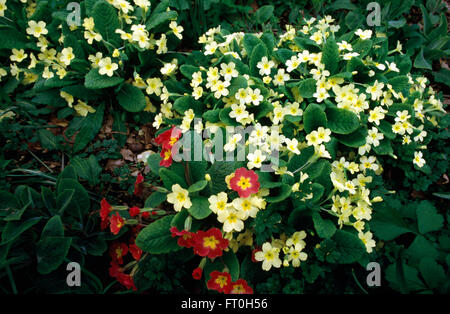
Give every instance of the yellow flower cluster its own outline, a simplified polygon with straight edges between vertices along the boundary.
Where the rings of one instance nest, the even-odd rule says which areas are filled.
[[[304,240],[307,236],[305,231],[294,232],[292,236],[286,239],[286,235],[282,234],[281,239],[275,239],[270,242],[265,242],[262,246],[262,250],[255,253],[255,260],[262,262],[262,270],[269,271],[273,267],[280,268],[282,264],[285,268],[291,265],[294,267],[299,267],[302,261],[306,261],[308,256],[306,252],[302,252],[306,245]],[[283,262],[279,256],[282,251],[284,255]]]

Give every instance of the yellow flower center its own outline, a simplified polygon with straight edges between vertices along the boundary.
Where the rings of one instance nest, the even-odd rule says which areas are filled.
[[[220,201],[217,203],[217,207],[219,210],[223,210],[225,208],[226,204],[224,201]]]
[[[219,242],[214,236],[209,236],[211,237],[205,237],[203,241],[204,241],[203,243],[204,247],[209,247],[214,250]]]
[[[176,195],[178,196],[176,197],[179,202],[184,202],[186,199],[186,197],[184,193],[180,192]]]
[[[245,190],[251,187],[253,185],[250,182],[250,178],[249,178],[242,176],[237,184],[242,190]]]
[[[226,276],[218,276],[215,281],[215,283],[219,285],[222,288],[227,285],[228,281]]]

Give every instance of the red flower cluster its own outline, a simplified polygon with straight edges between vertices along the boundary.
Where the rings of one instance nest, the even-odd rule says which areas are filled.
[[[142,184],[144,181],[144,177],[139,173],[136,179],[134,186],[134,195],[138,196],[142,195],[143,190],[143,186]]]
[[[105,198],[103,198],[101,202],[100,216],[101,218],[101,230],[102,230],[106,229],[110,222],[109,219],[109,215],[112,209],[111,205],[107,202]]]
[[[258,180],[258,175],[253,171],[242,167],[236,170],[233,176],[230,181],[230,185],[232,189],[238,192],[239,196],[245,198],[250,196],[250,195],[259,192],[260,184]]]
[[[172,237],[178,236],[178,245],[184,247],[190,248],[192,247],[194,251],[194,254],[204,257],[209,257],[211,260],[222,255],[224,250],[228,247],[229,241],[223,238],[221,231],[217,228],[212,228],[205,232],[200,230],[195,233],[184,230],[180,231],[175,227],[171,227]]]
[[[128,253],[128,246],[124,243],[117,242],[113,242],[110,247],[110,254],[113,262],[114,262],[120,265],[123,264],[123,257],[127,255]]]
[[[110,221],[110,229],[112,233],[116,235],[120,232],[121,228],[125,225],[125,222],[123,218],[117,212],[111,216]]]
[[[112,261],[111,263],[111,267],[109,268],[109,272],[110,276],[114,278],[128,289],[132,289],[137,292],[137,289],[131,276],[132,275],[126,274],[124,273],[122,268],[116,262]]]
[[[192,275],[193,279],[198,280],[200,280],[202,276],[202,270],[203,272],[202,268],[198,267],[194,269]]]
[[[160,154],[162,158],[161,163],[160,161],[160,166],[169,167],[172,163],[173,159],[172,158],[172,148],[175,143],[181,138],[182,133],[180,129],[173,126],[172,128],[162,133],[157,137],[156,136],[155,141],[158,145],[162,145],[162,150]]]
[[[130,246],[128,246],[124,243],[115,241],[111,244],[110,249],[110,255],[111,257],[113,262],[118,264],[121,265],[123,264],[123,258],[130,252],[132,256],[136,261],[140,260],[142,254],[142,250],[133,242],[128,245]]]
[[[210,278],[207,283],[208,289],[213,290],[227,294],[253,294],[253,290],[247,283],[244,279],[239,279],[235,282],[232,282],[230,273],[224,272],[214,271],[210,273]]]
[[[135,217],[142,213],[139,207],[134,206],[134,207],[129,208],[129,213],[131,217]],[[149,218],[151,214],[152,214],[156,213],[153,211],[152,213],[148,212],[143,212],[141,217],[145,219],[145,218]]]

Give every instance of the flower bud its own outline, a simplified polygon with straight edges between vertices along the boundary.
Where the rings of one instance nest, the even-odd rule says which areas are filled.
[[[373,203],[380,202],[384,201],[382,200],[384,199],[380,196],[378,196],[374,198],[370,201]]]

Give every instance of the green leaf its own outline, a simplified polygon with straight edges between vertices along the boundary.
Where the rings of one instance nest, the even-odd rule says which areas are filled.
[[[240,126],[241,124],[235,120],[236,119],[230,117],[230,113],[232,110],[231,106],[220,110],[219,117],[220,121],[227,125],[228,126]]]
[[[325,190],[324,186],[318,183],[312,183],[311,188],[311,192],[313,195],[313,197],[312,198],[308,200],[308,202],[315,203],[319,201],[322,197],[325,191]]]
[[[426,256],[421,259],[419,266],[419,269],[422,276],[425,280],[426,283],[430,289],[434,289],[438,287],[446,281],[446,275],[444,270],[442,266],[437,263],[433,258]]]
[[[12,221],[8,222],[3,230],[2,235],[2,243],[0,243],[2,245],[14,240],[18,237],[24,232],[26,231],[40,221],[42,217],[34,217],[29,219],[24,222],[16,221]]]
[[[266,197],[266,201],[270,203],[275,203],[280,202],[284,200],[290,196],[292,192],[292,187],[289,185],[284,183],[280,185],[281,186],[275,189],[278,190],[277,195],[273,196],[270,196]]]
[[[274,34],[270,31],[266,31],[266,32],[262,34],[260,38],[264,43],[266,46],[268,50],[269,55],[271,55],[276,45],[276,40]],[[240,70],[239,72],[241,72]]]
[[[393,289],[403,292],[405,285],[408,291],[414,291],[426,289],[426,287],[423,283],[419,278],[417,269],[406,264],[402,261],[398,261],[401,266],[402,273],[399,273],[398,269],[399,267],[395,264],[389,265],[386,269],[386,278]],[[401,280],[403,276],[404,280]]]
[[[328,121],[327,125],[330,130],[335,133],[342,134],[349,134],[357,130],[360,125],[360,123],[357,115],[350,111],[349,110],[332,107],[326,108],[327,121]]]
[[[60,215],[56,215],[49,219],[49,220],[42,231],[41,235],[41,239],[43,239],[47,237],[64,237],[64,230]]]
[[[450,87],[450,70],[444,69],[440,69],[440,71],[438,72],[433,72],[433,75],[436,82],[445,84]]]
[[[381,140],[379,145],[375,147],[376,146],[373,146],[373,150],[379,155],[393,155],[393,148],[391,144],[391,140],[388,139],[388,138],[384,138],[386,139]]]
[[[187,184],[184,178],[181,177],[173,171],[170,170],[166,168],[160,168],[159,172],[159,176],[160,176],[166,189],[170,190],[171,192],[173,185],[178,184],[183,188],[187,188]]]
[[[203,104],[200,102],[196,100],[191,96],[183,96],[181,97],[176,99],[173,105],[173,107],[179,114],[184,115],[185,112],[189,109],[193,109],[194,113],[200,116],[203,112]]]
[[[16,221],[20,220],[23,214],[26,210],[31,204],[31,201],[30,201],[24,205],[20,210],[14,209],[2,220],[6,221]]]
[[[180,72],[187,78],[191,80],[192,78],[193,73],[199,71],[199,67],[194,66],[186,64],[184,64],[180,66]]]
[[[96,108],[96,112],[85,117],[82,123],[81,128],[76,137],[75,142],[73,146],[73,151],[76,153],[83,149],[88,145],[91,140],[93,140],[99,131],[102,125],[103,119],[104,110],[105,106],[103,104]]]
[[[262,41],[253,34],[245,34],[243,40],[243,44],[248,56],[252,56],[253,50],[258,44],[262,43]]]
[[[100,180],[100,173],[103,171],[99,164],[95,155],[91,155],[88,159],[84,159],[76,156],[71,159],[71,164],[75,169],[77,173],[81,178],[89,181],[90,185],[97,185]]]
[[[273,16],[274,6],[270,5],[263,5],[265,6],[261,6],[254,14],[255,19],[258,24],[262,24],[266,22]]]
[[[205,218],[209,216],[212,212],[209,207],[209,202],[207,198],[203,197],[191,197],[192,206],[188,209],[188,211],[195,219],[199,219],[200,220]]]
[[[417,219],[419,232],[423,234],[441,229],[443,227],[444,219],[442,215],[438,214],[436,209],[430,201],[422,201],[418,206],[416,210]]]
[[[135,86],[128,84],[124,84],[117,95],[117,99],[120,105],[126,110],[130,112],[138,112],[142,111],[146,106],[146,102],[145,97],[141,90]]]
[[[433,25],[431,21],[430,16],[425,8],[422,4],[420,4],[421,12],[422,10],[423,20],[424,30],[424,34],[427,35],[429,34]]]
[[[234,78],[233,78],[230,83],[229,90],[229,95],[235,95],[237,91],[241,88],[247,88],[248,86],[248,81],[245,77],[241,76],[239,76]]]
[[[79,208],[77,204],[73,199],[75,194],[75,189],[66,189],[59,194],[56,199],[56,205],[57,211],[53,209],[51,212],[53,214],[57,212],[58,214],[63,215],[66,209],[70,208],[69,209],[68,211],[73,213],[77,213],[79,212]]]
[[[211,192],[213,194],[217,194],[226,190],[227,189],[227,185],[224,178],[233,172],[242,165],[237,162],[216,161],[215,163],[211,165],[207,172],[213,180],[211,181],[212,185]]]
[[[301,97],[302,96],[304,98],[311,98],[316,91],[316,80],[315,80],[312,78],[307,78],[309,79],[302,80],[298,86],[298,90]]]
[[[189,212],[187,210],[183,209],[181,211],[174,215],[173,219],[171,221],[170,225],[171,227],[175,227],[179,230],[184,230],[185,226],[185,222],[188,216],[189,216]]]
[[[191,193],[198,192],[202,190],[207,186],[208,182],[206,180],[202,180],[195,183],[188,188],[188,192]]]
[[[118,45],[120,42],[120,36],[114,31],[121,28],[120,22],[117,13],[117,11],[112,5],[105,1],[98,1],[94,6],[92,12],[92,16],[94,20],[95,27],[102,36],[104,40],[114,45]]]
[[[337,134],[336,137],[338,141],[347,146],[355,148],[365,145],[368,132],[366,128],[360,128],[355,131],[349,134],[345,135]]]
[[[172,238],[170,230],[171,226],[171,222],[175,215],[168,215],[148,225],[148,226],[141,230],[136,239],[136,245],[144,251],[153,254],[162,254],[177,251],[182,248],[178,246],[176,238]]]
[[[39,135],[39,137],[42,147],[47,149],[51,151],[51,150],[55,150],[58,149],[58,142],[56,137],[53,133],[48,130],[44,129],[40,129],[38,133]]]
[[[146,24],[147,31],[148,30],[150,30],[160,25],[165,22],[169,21],[170,20],[175,20],[177,17],[177,12],[172,10],[171,11],[159,12],[161,13],[154,12],[151,16]]]
[[[338,46],[335,40],[330,36],[327,40],[324,46],[322,57],[322,63],[324,64],[326,69],[330,71],[331,74],[335,74],[337,69],[338,69],[339,59],[339,51]]]
[[[393,78],[388,81],[388,84],[392,85],[392,87],[396,92],[400,92],[404,93],[408,91],[410,86],[408,77],[404,75],[402,76],[397,76]]]
[[[159,173],[159,169],[161,169],[161,166],[159,165],[162,159],[162,157],[158,154],[154,153],[156,154],[152,154],[148,157],[147,162],[152,173],[153,173],[156,175],[160,174]]]
[[[379,125],[377,126],[376,127],[383,133],[385,137],[392,140],[395,139],[396,135],[392,130],[392,125],[388,122],[384,120],[381,120]]]
[[[86,75],[85,80],[84,86],[89,89],[100,89],[112,87],[118,85],[124,81],[124,79],[120,77],[114,76],[110,77],[106,75],[100,75],[98,71],[99,70],[95,68],[90,70],[88,74]]]
[[[373,43],[371,39],[366,40],[358,39],[358,41],[352,46],[354,51],[360,54],[359,57],[362,58],[363,58],[369,54],[369,53],[372,48]]]
[[[433,195],[438,197],[446,199],[450,199],[450,192],[440,192],[438,193],[433,193]]]
[[[405,252],[409,259],[409,264],[416,266],[420,265],[419,264],[421,259],[425,256],[431,257],[431,258],[435,259],[439,256],[439,252],[433,244],[422,235],[418,235],[411,244]]]
[[[84,213],[88,212],[90,209],[90,201],[89,196],[87,192],[83,186],[77,181],[73,179],[64,179],[59,182],[57,189],[57,194],[59,195],[65,190],[75,190],[75,197],[72,201],[70,206],[72,209],[73,205],[77,205],[80,210]],[[77,216],[78,216],[78,213],[70,213]]]
[[[64,237],[52,237],[46,237],[42,239],[38,242],[36,246],[37,260],[38,262],[37,269],[40,274],[47,274],[55,270],[59,267],[66,257],[70,247],[72,239]]]
[[[422,69],[432,70],[432,66],[431,65],[425,58],[423,52],[424,54],[424,48],[422,47],[420,51],[417,55],[414,61],[414,67]]]
[[[250,59],[250,70],[252,75],[254,76],[258,76],[259,74],[259,70],[257,67],[258,62],[260,62],[263,57],[268,55],[267,54],[267,49],[264,43],[259,43],[253,50]]]
[[[256,109],[255,107],[256,112],[255,113],[255,119],[257,120],[261,119],[265,117],[271,112],[273,111],[274,107],[271,103],[267,101],[263,101]]]
[[[330,263],[346,264],[350,264],[355,262],[359,260],[363,255],[366,251],[365,245],[363,243],[355,234],[342,230],[337,230],[334,235],[330,239],[326,239],[320,244],[320,248],[316,249],[316,253],[318,256],[319,260],[324,260]]]
[[[295,37],[294,40],[295,44],[302,50],[308,50],[312,52],[317,52],[320,48],[314,41],[308,38],[299,37]]]
[[[235,254],[232,250],[228,250],[230,251],[224,253],[222,258],[225,264],[228,268],[232,281],[235,281],[239,279],[240,269],[239,261],[238,260]]]
[[[50,212],[54,212],[55,207],[56,205],[55,201],[55,196],[52,190],[44,186],[42,186],[41,189],[41,197],[43,202],[45,206]]]
[[[331,238],[335,233],[337,229],[334,222],[330,220],[326,219],[326,220],[322,219],[322,218],[319,213],[315,212],[312,216],[315,229],[319,237],[324,238]]]
[[[401,235],[405,233],[412,232],[408,226],[403,220],[401,215],[396,208],[391,208],[384,204],[375,209],[373,217],[370,223],[371,228],[375,233],[376,237],[381,240],[388,241],[392,240]]]
[[[212,109],[214,110],[209,110],[205,112],[202,114],[202,118],[212,123],[216,123],[220,121],[219,115],[221,110],[222,109]]]
[[[403,27],[406,23],[406,19],[403,18],[399,20],[393,20],[388,22],[388,26],[391,27],[398,29]]]
[[[156,191],[157,192],[154,192],[146,199],[145,204],[144,206],[146,207],[155,208],[167,199],[167,193],[164,193]]]
[[[321,126],[323,127],[327,127],[327,117],[322,107],[316,104],[309,104],[305,111],[304,112],[303,116],[304,128],[307,133],[311,133],[312,131],[317,130],[317,128]]]
[[[286,63],[286,61],[290,59],[295,54],[292,50],[284,48],[281,48],[274,51],[274,55],[278,61],[283,62],[281,63]]]
[[[315,150],[313,146],[308,146],[300,151],[300,155],[293,155],[290,159],[288,163],[288,170],[292,172],[304,166],[308,161],[314,154]]]
[[[0,38],[2,39],[0,42],[0,50],[3,49],[7,49],[9,50],[14,48],[17,49],[22,49],[26,48],[26,44],[29,42],[26,35],[25,36],[25,32],[20,32],[16,29],[11,26],[4,25],[0,25]]]

